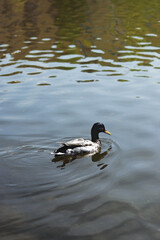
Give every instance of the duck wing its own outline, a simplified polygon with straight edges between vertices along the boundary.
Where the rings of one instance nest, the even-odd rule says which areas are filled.
[[[94,143],[92,141],[83,139],[84,138],[78,138],[80,139],[75,139],[67,142],[61,143],[62,145],[61,147],[57,149],[54,153],[56,154],[54,155],[61,155],[70,154],[77,153],[81,153],[87,150],[85,148],[93,145]],[[75,153],[74,150],[74,149],[76,149]],[[88,150],[87,151],[88,153]]]
[[[63,146],[74,148],[74,147],[78,147],[91,146],[93,144],[92,141],[83,139],[84,138],[77,138],[79,139],[75,139],[67,142],[62,143]]]

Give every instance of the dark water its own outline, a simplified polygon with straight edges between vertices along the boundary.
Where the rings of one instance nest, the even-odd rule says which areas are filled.
[[[16,1],[6,0],[0,2],[0,156],[0,239],[4,240],[69,239],[77,240],[81,239],[142,240],[160,239],[160,156],[160,113],[160,9],[159,0],[133,1],[103,0],[95,1],[91,0],[73,1],[30,0]],[[90,129],[93,123],[101,120],[113,136],[100,135],[102,142],[102,152],[96,156],[88,156],[70,161],[52,161],[53,157],[50,153],[59,146],[59,142],[73,138],[80,137],[90,138]]]

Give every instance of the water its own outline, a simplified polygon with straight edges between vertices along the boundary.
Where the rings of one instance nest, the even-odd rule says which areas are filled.
[[[0,125],[0,236],[2,240],[35,239],[111,239],[126,240],[139,239],[143,240],[160,239],[160,205],[159,201],[160,191],[159,185],[160,177],[159,149],[160,135],[159,127],[160,123],[160,82],[159,78],[160,62],[160,48],[159,41],[160,13],[158,0],[148,1],[89,1],[44,1],[9,1],[0,3]],[[102,148],[101,153],[95,156],[87,156],[80,158],[55,161],[50,153],[59,146],[59,142],[79,137],[90,138],[90,129],[93,123],[101,120],[113,136],[101,134]]]

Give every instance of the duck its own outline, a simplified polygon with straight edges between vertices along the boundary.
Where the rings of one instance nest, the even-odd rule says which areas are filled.
[[[101,148],[101,142],[99,138],[99,133],[103,132],[103,133],[111,135],[111,133],[107,130],[106,129],[103,123],[97,122],[95,123],[94,123],[91,129],[91,140],[87,140],[83,138],[79,138],[75,139],[65,142],[61,142],[62,146],[60,147],[56,150],[54,152],[55,157],[61,156],[80,155],[90,154],[94,154],[99,152]]]

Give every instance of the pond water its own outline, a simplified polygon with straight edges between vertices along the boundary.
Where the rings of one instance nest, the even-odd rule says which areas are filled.
[[[73,1],[30,0],[16,1],[9,0],[0,2],[0,152],[0,236],[1,240],[63,239],[124,240],[128,239],[155,240],[160,239],[160,189],[159,185],[160,179],[160,113],[160,13],[159,0],[132,1],[104,0],[95,1],[91,0]],[[108,136],[101,133],[102,148],[100,154],[64,161],[55,161],[51,153],[64,141],[79,137],[90,138],[90,131],[92,124],[98,121],[103,122],[112,135]]]

